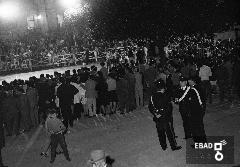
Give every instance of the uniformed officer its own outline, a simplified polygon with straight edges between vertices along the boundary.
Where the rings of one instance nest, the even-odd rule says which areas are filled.
[[[66,128],[63,124],[61,120],[57,118],[56,110],[54,109],[49,109],[48,112],[49,113],[45,124],[47,132],[50,134],[51,152],[51,159],[50,163],[53,163],[56,157],[56,150],[59,143],[63,151],[65,158],[69,161],[71,161],[67,148],[67,145],[65,139],[64,132],[66,129]]]
[[[191,133],[189,121],[190,117],[189,118],[190,109],[189,109],[186,97],[187,94],[190,89],[190,88],[187,84],[187,79],[183,77],[180,77],[180,88],[178,88],[175,97],[176,97],[175,102],[177,102],[179,105],[179,111],[181,115],[183,122],[183,126],[185,134],[185,139],[191,138]]]
[[[191,112],[190,113],[190,123],[193,141],[199,143],[205,143],[207,142],[206,137],[203,120],[205,113],[202,100],[203,99],[201,95],[202,95],[200,87],[198,87],[196,83],[198,79],[193,77],[188,79],[188,82],[191,87],[187,95],[188,103],[189,108]]]
[[[150,98],[149,105],[149,109],[150,111],[153,115],[153,119],[156,124],[157,131],[160,144],[163,150],[166,150],[167,146],[166,141],[166,134],[169,141],[172,151],[181,149],[181,146],[177,146],[177,143],[175,139],[175,136],[171,121],[172,115],[172,106],[170,98],[165,90],[165,85],[164,81],[160,79],[156,81],[156,90]]]

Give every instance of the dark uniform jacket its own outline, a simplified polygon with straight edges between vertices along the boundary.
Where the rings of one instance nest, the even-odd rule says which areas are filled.
[[[4,131],[3,124],[3,115],[1,109],[0,110],[0,149],[4,147],[5,145]]]
[[[59,97],[59,101],[60,105],[68,105],[72,104],[74,99],[74,95],[78,93],[78,89],[74,86],[69,84],[63,84],[59,86],[57,90],[57,96]]]
[[[179,103],[179,111],[184,113],[188,115],[189,115],[190,110],[189,112],[188,101],[186,97],[180,102]],[[184,90],[180,87],[178,88],[177,89],[175,93],[174,94],[174,98],[176,98],[180,99],[184,94],[188,87],[186,86]]]
[[[155,114],[158,114],[154,111],[158,110],[158,113],[162,116],[159,119],[167,121],[170,121],[172,116],[172,108],[171,99],[168,93],[167,92],[163,93],[159,92],[155,92],[151,97],[149,102],[149,106],[148,106],[150,111],[154,116],[154,121],[158,120],[158,119]]]
[[[4,131],[3,124],[3,117],[2,102],[4,98],[3,93],[4,92],[0,92],[0,152],[1,150],[5,145]]]
[[[188,100],[188,105],[190,112],[190,116],[192,119],[197,118],[195,119],[201,118],[204,114],[204,112],[203,107],[201,103],[203,103],[201,95],[201,89],[196,86],[192,86],[194,87],[190,89],[186,97],[187,102]]]
[[[10,97],[6,97],[3,101],[2,104],[2,108],[1,108],[4,113],[4,115],[2,116],[6,117],[14,115],[17,115],[20,111],[20,102],[18,98],[14,96],[8,96]]]

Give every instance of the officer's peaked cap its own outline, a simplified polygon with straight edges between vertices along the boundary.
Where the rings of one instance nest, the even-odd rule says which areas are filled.
[[[197,77],[189,77],[188,81],[189,80],[196,82],[200,79]]]
[[[162,79],[158,79],[160,80],[155,81],[156,88],[160,89],[165,88],[165,84],[163,80]]]
[[[186,81],[189,80],[185,77],[181,76],[180,79],[180,81]]]

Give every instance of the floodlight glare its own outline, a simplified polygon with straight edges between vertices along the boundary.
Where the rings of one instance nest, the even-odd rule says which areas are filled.
[[[39,20],[43,17],[40,15],[38,15],[37,18]]]
[[[0,17],[7,19],[11,19],[17,16],[19,11],[18,10],[18,6],[15,4],[7,2],[8,3],[1,3],[0,6]]]
[[[71,8],[75,6],[76,4],[77,6],[78,0],[61,0],[61,3],[63,7],[67,8]]]
[[[70,18],[75,17],[83,15],[83,14],[88,12],[90,8],[88,4],[82,5],[83,4],[78,4],[71,8],[67,8],[69,9],[65,10],[64,15],[65,18],[72,19]]]

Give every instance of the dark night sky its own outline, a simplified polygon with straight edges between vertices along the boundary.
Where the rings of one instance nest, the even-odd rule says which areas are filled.
[[[112,36],[117,36],[121,37],[128,36],[148,36],[156,33],[160,34],[171,34],[173,30],[178,33],[205,32],[214,32],[227,23],[232,23],[238,21],[239,11],[239,0],[165,0],[92,0],[91,2],[93,9],[93,24],[94,26],[98,25],[98,35]]]

